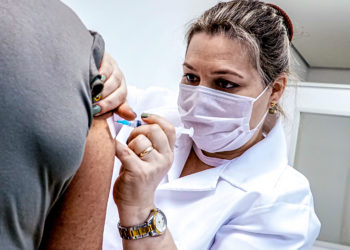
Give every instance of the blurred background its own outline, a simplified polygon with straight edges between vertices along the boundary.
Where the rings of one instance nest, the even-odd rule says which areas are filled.
[[[290,81],[282,104],[287,114],[284,120],[287,140],[289,147],[289,162],[309,179],[314,196],[315,210],[322,223],[321,232],[313,250],[327,249],[350,250],[350,0],[296,0],[292,1],[270,0],[284,9],[292,19],[295,31],[293,42],[293,65],[298,80]],[[169,88],[176,91],[181,78],[186,43],[184,38],[188,25],[204,11],[219,1],[213,0],[150,0],[144,1],[98,0],[62,0],[75,11],[89,29],[98,31],[105,39],[106,49],[118,62],[126,77],[128,85],[146,88],[151,85]]]

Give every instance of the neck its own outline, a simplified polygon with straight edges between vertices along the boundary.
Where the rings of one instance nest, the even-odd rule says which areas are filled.
[[[212,166],[210,166],[201,161],[196,154],[192,148],[181,173],[180,177],[182,177],[199,172],[205,170],[212,168]]]

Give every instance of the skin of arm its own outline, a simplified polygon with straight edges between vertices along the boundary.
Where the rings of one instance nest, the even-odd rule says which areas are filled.
[[[95,250],[102,248],[103,234],[108,197],[110,189],[110,184],[113,171],[115,153],[117,148],[117,156],[128,165],[128,163],[138,168],[141,161],[130,149],[116,141],[111,137],[106,119],[110,114],[105,115],[94,119],[93,123],[87,138],[86,146],[83,160],[81,165],[64,195],[52,211],[46,228],[43,242],[41,249],[59,250],[66,249],[72,249],[76,250],[83,249]],[[154,183],[154,187],[149,190],[142,186],[151,186],[139,180],[139,172],[133,181],[136,181],[141,197],[129,197],[136,200],[145,197],[145,203],[134,202],[130,203],[126,202],[117,203],[121,224],[125,226],[130,226],[142,224],[150,214],[151,209],[155,207],[152,197],[154,190],[158,183]],[[146,250],[150,249],[155,250],[173,250],[177,249],[168,229],[165,233],[157,237],[149,237],[137,240],[123,240],[123,250]],[[125,174],[122,173],[119,179],[120,183],[113,186],[124,191],[123,193],[136,191],[126,184],[134,184],[124,180]],[[161,163],[156,169],[145,173],[148,177],[158,177],[155,179],[160,179],[163,175],[159,170],[163,168]],[[160,125],[159,130],[164,126],[165,121],[160,121]],[[155,117],[148,122],[159,122]],[[154,162],[150,166],[145,162],[146,169],[150,167]],[[118,234],[117,224],[116,222],[116,234]],[[123,172],[129,168],[125,166]],[[158,162],[159,158],[154,160]],[[143,193],[146,189],[147,193]]]
[[[111,179],[113,171],[115,151],[115,143],[110,134],[109,128],[106,120],[112,113],[108,113],[93,120],[92,126],[88,135],[83,159],[80,167],[64,195],[56,205],[50,214],[49,220],[46,225],[43,241],[41,249],[101,249],[102,245],[104,224]]]

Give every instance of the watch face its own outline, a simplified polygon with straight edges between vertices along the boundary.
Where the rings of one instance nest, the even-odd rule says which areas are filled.
[[[158,210],[155,215],[154,218],[154,222],[155,228],[157,232],[157,233],[161,234],[165,232],[167,224],[166,218],[162,211]]]

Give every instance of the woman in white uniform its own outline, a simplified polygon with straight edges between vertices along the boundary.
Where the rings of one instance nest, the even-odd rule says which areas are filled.
[[[117,135],[118,141],[129,141],[127,146],[117,141],[116,149],[119,160],[115,164],[113,183],[107,211],[103,249],[237,249],[241,250],[248,249],[309,249],[319,234],[320,223],[314,211],[313,200],[308,181],[304,176],[288,165],[285,138],[280,119],[280,110],[278,103],[285,89],[290,69],[290,45],[293,33],[292,25],[286,13],[276,6],[253,0],[237,0],[218,4],[204,13],[188,30],[188,45],[183,66],[184,73],[180,86],[178,101],[178,112],[174,112],[172,93],[154,88],[144,92],[131,91],[130,103],[136,111],[153,110],[141,116],[146,124],[130,131],[130,127],[123,127]],[[176,140],[173,125],[194,129],[193,138],[183,134]],[[156,113],[164,115],[170,122],[159,117]]]

